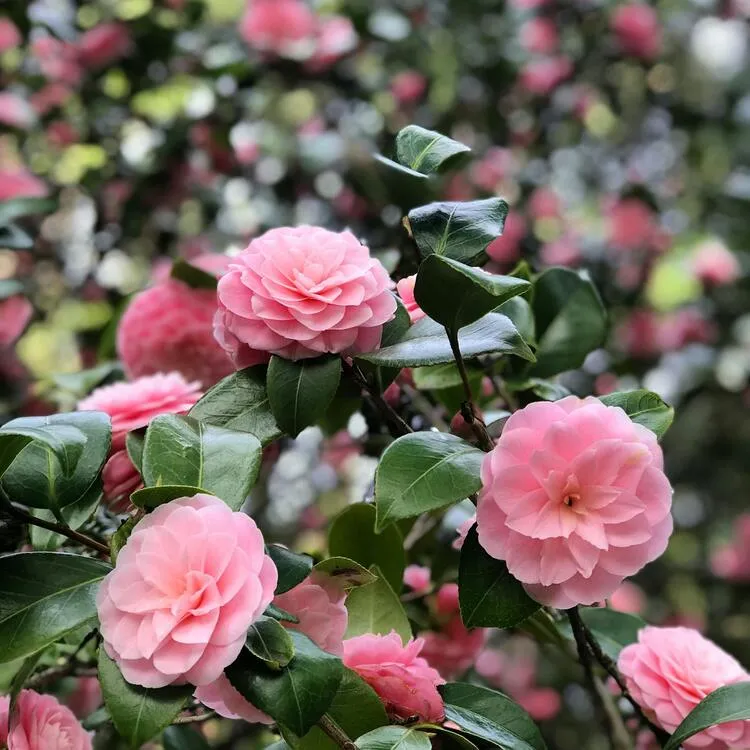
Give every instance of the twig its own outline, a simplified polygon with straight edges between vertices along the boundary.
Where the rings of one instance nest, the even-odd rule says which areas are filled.
[[[31,689],[36,689],[43,688],[65,677],[92,677],[97,676],[98,672],[95,667],[80,667],[74,663],[68,663],[58,667],[52,667],[38,673],[27,680],[24,686]]]
[[[325,734],[343,750],[357,750],[357,746],[346,734],[330,715],[324,714],[318,721],[318,725]]]
[[[215,711],[201,712],[203,713],[179,715],[172,723],[175,724],[184,724],[197,723],[209,720],[216,717],[217,715]]]

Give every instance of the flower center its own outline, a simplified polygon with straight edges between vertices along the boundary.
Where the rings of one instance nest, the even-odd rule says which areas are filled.
[[[576,502],[580,502],[580,495],[576,493],[566,494],[563,500],[563,504],[568,507],[572,507]]]

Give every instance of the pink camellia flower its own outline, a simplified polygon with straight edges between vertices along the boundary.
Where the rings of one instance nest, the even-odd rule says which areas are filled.
[[[98,677],[81,677],[77,679],[75,689],[65,699],[65,703],[78,718],[85,718],[103,704],[103,696]]]
[[[542,604],[567,609],[578,604],[592,604],[610,596],[622,581],[664,552],[672,529],[671,507],[672,489],[663,471],[663,455],[653,433],[630,420],[622,409],[605,405],[597,399],[570,396],[558,401],[533,403],[511,415],[495,448],[484,457],[481,474],[482,484],[477,511],[477,526],[480,544],[491,556],[505,561],[511,574],[522,582],[528,593]]]
[[[658,16],[654,8],[644,3],[635,2],[623,4],[616,8],[611,18],[611,27],[623,52],[632,56],[651,60],[659,54],[662,44],[662,32]]]
[[[503,234],[491,242],[486,249],[487,255],[495,262],[506,265],[516,262],[520,256],[520,249],[521,243],[526,233],[526,222],[522,216],[514,211],[510,211],[506,219]]]
[[[187,683],[199,686],[214,682],[240,653],[249,627],[272,601],[277,579],[277,571],[270,557],[265,554],[263,535],[249,516],[232,510],[216,497],[200,493],[192,497],[183,497],[161,505],[139,522],[118,555],[115,568],[103,580],[96,596],[104,649],[117,663],[128,682],[150,688]]]
[[[636,198],[626,198],[615,202],[607,209],[607,227],[608,241],[616,249],[627,250],[652,249],[654,237],[658,229],[652,209],[642,201]]]
[[[403,577],[403,581],[405,585],[417,593],[423,593],[427,591],[431,588],[431,572],[429,567],[412,564],[407,566],[404,571]]]
[[[33,307],[27,298],[22,295],[17,294],[0,301],[0,352],[12,346],[21,335],[30,321],[34,312]]]
[[[263,52],[268,52],[289,57],[303,59],[310,56],[314,49],[314,40],[317,29],[317,18],[302,0],[249,0],[246,10],[239,27],[240,34],[248,45]]]
[[[4,168],[0,166],[0,201],[9,200],[16,198],[22,198],[45,197],[48,193],[48,189],[45,183],[34,175],[22,167]]]
[[[0,92],[0,123],[16,128],[26,130],[36,123],[36,114],[33,108],[26,99],[16,94],[9,92]]]
[[[628,690],[650,720],[671,734],[697,704],[708,695],[723,686],[750,681],[750,674],[731,656],[696,631],[685,627],[649,627],[639,630],[637,643],[630,644],[619,653],[618,666],[626,682]],[[687,748],[750,748],[750,720],[731,722],[708,728],[682,743]]]
[[[193,288],[176,279],[167,278],[133,297],[120,321],[117,332],[117,350],[127,375],[132,378],[162,372],[176,371],[188,379],[198,381],[207,389],[234,370],[231,360],[213,336],[213,323],[218,305],[214,290]],[[210,266],[217,264],[224,268],[229,262],[226,256],[211,254],[191,260],[192,264],[218,276],[222,270]]]
[[[427,80],[421,73],[415,70],[406,70],[398,73],[391,78],[390,89],[391,93],[396,100],[402,105],[416,103],[424,94],[427,87]]]
[[[92,737],[84,730],[70,709],[62,705],[51,695],[43,695],[31,690],[21,690],[16,705],[17,715],[13,729],[9,734],[9,710],[10,698],[0,696],[0,746],[15,750],[92,750]]]
[[[510,149],[495,147],[491,147],[481,159],[473,164],[471,168],[471,179],[476,185],[489,192],[494,192],[502,181],[518,171],[518,167],[516,157]]]
[[[573,74],[573,66],[570,60],[564,56],[538,58],[529,62],[522,68],[519,79],[521,87],[533,95],[543,96],[550,93]]]
[[[543,17],[536,17],[530,19],[523,24],[520,31],[520,40],[521,44],[528,52],[536,54],[549,54],[553,53],[557,50],[559,42],[557,27],[552,19]]]
[[[197,688],[194,694],[195,698],[222,717],[235,720],[240,719],[250,723],[273,724],[273,719],[258,709],[241,695],[232,685],[227,677],[222,674],[215,681]]]
[[[22,39],[21,35],[16,25],[8,18],[4,17],[0,17],[0,55],[8,50],[20,46]]]
[[[387,635],[366,634],[345,640],[343,660],[345,665],[353,670],[373,688],[385,705],[387,713],[392,720],[406,720],[416,716],[422,721],[440,723],[444,717],[444,704],[436,687],[446,682],[420,655],[423,645],[422,639],[410,639],[405,645],[397,632],[393,631]]]
[[[126,449],[121,449],[112,454],[105,464],[102,471],[102,487],[104,499],[107,506],[113,513],[120,514],[126,513],[131,509],[130,495],[143,486],[140,474],[131,460]]]
[[[290,629],[298,630],[306,635],[322,649],[339,657],[343,650],[342,644],[348,621],[348,614],[345,605],[345,593],[331,580],[323,575],[312,574],[298,585],[286,592],[276,596],[273,601],[274,605],[295,616],[300,622],[283,624]]]
[[[322,20],[318,27],[313,55],[306,61],[305,66],[310,71],[319,72],[327,69],[357,46],[359,39],[353,24],[348,17],[336,15]]]
[[[729,580],[744,581],[750,581],[750,514],[743,514],[734,522],[734,538],[728,543],[717,548],[711,556],[711,569],[715,575]]]
[[[372,351],[380,345],[383,325],[394,317],[397,302],[390,291],[391,282],[386,270],[350,232],[335,233],[318,227],[274,228],[253,240],[245,251],[234,258],[226,275],[220,279],[218,286],[219,307],[214,324],[216,338],[239,368],[266,361],[270,353],[289,359],[304,359],[327,353],[351,353]]]
[[[459,600],[459,591],[458,584],[454,583],[444,583],[438,590],[435,599],[435,610],[438,615],[450,616],[460,611]]]
[[[478,628],[469,631],[463,624],[460,615],[456,614],[438,631],[421,632],[420,637],[424,642],[421,656],[447,680],[453,680],[464,674],[475,662],[477,657],[482,650],[487,638],[488,629]]]
[[[86,67],[92,69],[102,68],[127,55],[133,49],[133,45],[128,28],[125,24],[116,22],[109,22],[100,24],[85,32],[79,39],[77,43],[78,59]]]
[[[452,545],[453,549],[459,550],[462,549],[469,531],[473,527],[476,522],[476,515],[474,514],[466,519],[456,530],[458,536],[453,540]]]
[[[426,314],[419,306],[416,301],[414,293],[414,289],[416,280],[416,274],[415,274],[398,281],[396,285],[397,292],[409,315],[411,322],[414,323],[423,318]]]
[[[696,276],[704,283],[710,285],[721,285],[731,283],[738,279],[741,273],[741,268],[737,257],[722,243],[718,241],[710,241],[702,244],[696,249],[691,260],[692,269]]]
[[[644,611],[646,604],[646,597],[642,589],[632,582],[624,581],[612,594],[609,599],[609,603],[612,608],[622,612],[636,614],[640,614]]]

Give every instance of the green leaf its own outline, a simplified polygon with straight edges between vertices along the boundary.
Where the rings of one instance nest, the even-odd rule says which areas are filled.
[[[498,691],[466,683],[449,683],[439,688],[445,702],[446,719],[454,722],[464,731],[506,750],[545,750],[546,746],[539,730],[529,715],[520,706]]]
[[[293,361],[272,356],[268,369],[267,386],[271,410],[279,427],[295,438],[304,428],[314,424],[323,417],[335,394],[339,384],[341,373],[341,362],[339,356],[328,356],[312,359]]]
[[[270,617],[261,616],[250,627],[248,631],[245,646],[248,651],[266,664],[272,669],[278,670],[286,666],[291,660],[294,655],[294,646],[288,631],[276,620]]]
[[[25,216],[50,213],[56,209],[57,205],[56,200],[45,198],[16,198],[16,199],[0,201],[0,226],[5,226],[15,219]]]
[[[134,432],[129,432],[126,436],[126,449],[129,457],[136,468],[138,469],[139,473],[142,473],[144,439],[144,435]]]
[[[400,164],[412,170],[425,175],[431,175],[454,165],[472,151],[469,147],[440,133],[426,129],[416,125],[409,125],[398,132],[396,139],[396,156]]]
[[[431,750],[431,743],[428,735],[415,729],[402,726],[384,726],[371,731],[359,737],[355,742],[356,746],[361,750]]]
[[[480,467],[485,454],[460,438],[450,434],[429,431],[409,434],[399,438],[388,446],[382,456],[376,472],[375,483],[375,499],[377,511],[376,531],[380,531],[398,519],[413,517],[463,500],[481,488]]]
[[[499,197],[468,202],[440,202],[432,203],[412,209],[408,214],[409,223],[413,237],[423,258],[434,254],[452,259],[472,266],[479,265],[487,260],[486,247],[502,233],[508,212],[508,204]]]
[[[104,413],[91,411],[58,414],[40,418],[25,418],[23,422],[28,423],[30,431],[53,435],[61,440],[63,435],[70,436],[72,441],[59,450],[50,449],[49,443],[34,442],[25,448],[2,477],[3,488],[10,498],[30,507],[51,510],[58,519],[62,517],[60,510],[90,495],[93,486],[98,484],[100,471],[108,455],[111,437],[110,417]],[[13,420],[0,431],[0,435],[7,428],[20,420]],[[66,474],[65,465],[72,467],[72,473]],[[67,454],[62,463],[57,457]]]
[[[688,714],[677,728],[664,746],[664,750],[675,750],[688,739],[704,729],[729,722],[750,719],[750,682],[742,682],[721,687],[707,696]]]
[[[359,503],[348,507],[335,518],[330,527],[328,545],[330,555],[349,558],[368,568],[376,564],[394,589],[400,591],[402,586],[403,574],[406,562],[401,531],[395,526],[390,526],[379,534],[375,531],[376,511],[374,505]]]
[[[130,535],[137,524],[139,519],[130,516],[125,522],[120,525],[110,539],[110,559],[115,565],[118,554],[125,545]]]
[[[131,494],[131,500],[132,504],[147,511],[152,510],[160,505],[164,504],[178,498],[191,497],[208,491],[201,488],[190,485],[161,485],[154,487],[146,487],[136,491]]]
[[[337,692],[326,714],[333,719],[349,738],[355,738],[389,722],[382,702],[373,689],[352,670],[344,668],[342,679]],[[290,745],[296,750],[339,750],[339,746],[334,743],[319,727],[315,726],[303,738],[289,737]]]
[[[633,421],[647,428],[656,434],[657,438],[661,439],[672,424],[674,416],[674,409],[661,399],[657,394],[647,390],[632,390],[634,391],[617,392],[600,397],[601,402],[609,406],[618,407],[624,410]]]
[[[441,324],[429,318],[425,317],[410,327],[406,334],[398,343],[364,355],[359,355],[358,359],[382,366],[399,368],[441,364],[455,361],[447,334]],[[459,345],[464,358],[488,354],[513,354],[529,361],[534,361],[534,355],[522,338],[513,324],[506,316],[495,313],[489,313],[474,323],[460,330],[458,334]]]
[[[400,635],[404,644],[412,635],[411,626],[398,596],[384,577],[380,576],[376,581],[352,590],[346,600],[348,615],[348,623],[345,637],[349,638],[368,633],[387,635],[393,629]],[[378,573],[378,567],[373,565],[373,572]]]
[[[543,378],[580,367],[588,354],[604,344],[607,331],[607,315],[598,292],[585,272],[578,272],[562,268],[551,268],[544,272],[536,279],[533,304],[538,342],[536,354],[537,361],[532,370],[533,375]]]
[[[99,648],[98,673],[105,704],[118,734],[133,748],[137,748],[154,737],[170,724],[180,712],[194,689],[192,686],[171,686],[155,689],[144,688],[126,682],[115,662],[108,657],[103,648]]]
[[[266,387],[266,366],[253,366],[231,374],[209,389],[191,410],[189,415],[207,424],[250,433],[256,436],[264,446],[281,436],[281,430],[277,425],[270,408]]]
[[[151,421],[146,433],[143,455],[143,477],[147,487],[163,485],[190,485],[208,490],[221,499],[234,510],[238,510],[246,499],[258,476],[262,455],[262,448],[259,440],[252,434],[206,424],[190,417],[167,414],[158,416]]]
[[[547,401],[555,401],[571,395],[571,391],[558,383],[538,378],[531,378],[520,382],[509,381],[508,386],[514,391],[522,391],[529,390],[541,399]]]
[[[57,373],[52,376],[53,380],[57,386],[81,398],[89,393],[95,388],[114,375],[119,379],[123,377],[122,365],[117,361],[103,363],[92,368],[72,373]]]
[[[97,613],[95,599],[100,580],[112,569],[108,564],[78,555],[59,553],[33,552],[12,554],[0,557],[0,664],[27,656],[53,643],[75,629],[96,619]]]
[[[409,314],[400,298],[396,297],[397,308],[396,309],[395,317],[384,325],[381,341],[381,346],[389,346],[399,341],[409,329],[411,322]]]
[[[269,604],[264,611],[264,615],[275,619],[282,622],[286,622],[299,623],[299,619],[295,616],[278,607],[273,604]]]
[[[313,566],[313,573],[327,576],[344,591],[349,591],[354,588],[374,582],[378,577],[367,569],[352,559],[340,556],[334,556],[326,559]]]
[[[539,609],[540,605],[529,597],[521,584],[508,571],[506,564],[489,556],[479,543],[476,526],[470,529],[461,551],[459,574],[459,600],[462,619],[466,627],[488,627],[507,628],[517,625]]]
[[[14,722],[15,707],[17,698],[24,686],[26,682],[33,673],[43,654],[43,649],[25,658],[20,668],[16,673],[11,683],[9,692],[10,702],[8,708],[9,721],[12,725]]]
[[[211,750],[210,746],[198,730],[193,727],[185,725],[171,725],[165,730],[162,737],[162,742],[164,750]]]
[[[98,506],[102,496],[101,482],[97,480],[77,501],[61,509],[59,514],[65,522],[68,527],[75,530],[81,527],[92,515]],[[66,542],[66,537],[38,526],[29,525],[31,544],[36,550],[53,551]],[[35,517],[52,522],[56,520],[56,516],[52,511],[41,509],[31,509],[30,511]]]
[[[508,317],[515,326],[526,343],[532,346],[536,346],[536,332],[533,309],[525,297],[521,296],[516,296],[507,301],[493,311],[502,314]]]
[[[297,631],[289,631],[294,647],[294,656],[285,669],[278,671],[270,670],[245,649],[237,660],[226,669],[225,673],[233,686],[256,707],[299,736],[305,735],[331,705],[343,677],[343,666],[340,659],[321,650],[309,638]]]
[[[178,280],[195,289],[202,289],[215,291],[217,288],[218,280],[216,276],[182,259],[179,259],[174,262],[170,273],[170,277]]]
[[[607,608],[581,607],[579,611],[583,621],[596,637],[604,652],[608,654],[612,659],[617,660],[620,652],[624,647],[638,641],[638,632],[648,624],[639,616]],[[566,622],[560,626],[567,637],[573,639],[569,624]]]
[[[425,313],[451,331],[455,332],[477,320],[513,297],[530,289],[529,282],[514,277],[492,274],[440,255],[430,255],[421,264],[418,272],[414,290],[416,301]]]
[[[278,544],[268,544],[265,550],[276,566],[278,573],[278,579],[275,594],[282,594],[303,581],[311,572],[313,560],[308,555],[296,553]]]
[[[454,746],[460,750],[478,750],[477,745],[468,738],[458,732],[439,725],[426,723],[421,723],[413,726],[413,728],[421,730],[429,734],[430,736],[439,735],[442,741],[441,747],[452,747]]]
[[[444,364],[414,368],[412,374],[416,388],[420,390],[439,390],[463,386],[460,373],[455,362]],[[480,368],[468,366],[467,373],[473,388],[477,386],[485,374]]]
[[[428,176],[403,165],[380,154],[375,153],[373,157],[377,163],[395,172],[404,177],[414,180],[415,182],[428,180]]]

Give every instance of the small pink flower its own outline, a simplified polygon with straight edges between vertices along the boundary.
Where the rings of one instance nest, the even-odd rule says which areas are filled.
[[[530,19],[523,24],[520,31],[520,40],[521,44],[528,52],[536,54],[550,54],[555,52],[558,48],[559,40],[556,25],[552,19],[543,17],[536,17]]]
[[[672,489],[663,471],[662,452],[652,432],[630,420],[620,408],[606,406],[592,396],[583,400],[572,395],[556,402],[535,402],[511,415],[494,450],[485,456],[482,466],[482,486],[477,512],[477,526],[480,543],[491,556],[505,561],[511,574],[523,583],[528,593],[544,605],[562,608],[598,602],[610,596],[622,581],[664,552],[672,529],[671,507]]]
[[[85,718],[95,711],[103,702],[103,696],[98,677],[78,677],[73,692],[66,697],[65,702],[68,707],[78,718]]]
[[[117,383],[101,387],[95,390],[87,397],[78,403],[78,410],[102,411],[110,415],[112,423],[112,452],[124,449],[127,432],[147,426],[152,417],[162,414],[185,414],[198,400],[202,395],[197,382],[189,383],[179,374],[174,372],[166,374],[157,374],[140,378],[128,383]]]
[[[440,615],[452,615],[460,612],[459,601],[459,586],[455,583],[444,583],[438,590],[435,599],[435,610]]]
[[[471,168],[471,178],[476,185],[489,192],[494,192],[502,181],[515,174],[518,169],[516,158],[510,149],[495,147],[491,147],[481,159],[473,164]]]
[[[11,200],[17,198],[22,198],[45,197],[48,193],[48,189],[45,183],[23,167],[5,168],[0,167],[0,201]]]
[[[646,598],[642,589],[632,582],[624,581],[612,594],[609,599],[609,604],[612,608],[622,612],[636,614],[640,614],[644,611],[646,604]]]
[[[222,674],[212,683],[198,687],[194,694],[195,698],[222,717],[230,719],[241,719],[250,723],[272,724],[274,721],[248,701],[234,688],[226,676]]]
[[[423,318],[426,314],[419,306],[415,299],[414,292],[414,288],[416,280],[416,274],[399,280],[396,285],[397,292],[409,315],[411,322],[414,323]]]
[[[734,523],[734,537],[730,542],[721,546],[713,552],[711,559],[711,568],[715,575],[729,580],[750,581],[750,514],[742,514]]]
[[[131,301],[119,324],[117,334],[117,350],[127,375],[131,378],[163,372],[176,371],[187,379],[199,381],[206,389],[234,370],[232,362],[213,336],[213,321],[218,307],[215,291],[192,288],[178,280],[168,278],[135,296]],[[225,256],[207,255],[191,260],[192,264],[218,276],[221,270],[210,267],[212,263],[224,266],[228,260]]]
[[[345,55],[355,49],[360,40],[350,19],[344,16],[335,15],[322,20],[319,24],[315,41],[315,49],[313,54],[306,62],[305,67],[314,72],[326,70]]]
[[[0,54],[17,47],[21,45],[22,39],[21,35],[15,24],[8,18],[4,17],[0,17]]]
[[[487,253],[491,260],[504,265],[508,265],[517,261],[520,256],[520,249],[521,243],[526,234],[526,221],[518,212],[510,211],[506,219],[503,234],[492,241],[486,249]]]
[[[9,735],[9,697],[0,697],[0,746],[7,747],[12,750],[91,750],[92,746],[91,736],[84,730],[70,709],[62,705],[52,695],[43,695],[31,690],[21,690],[16,706],[17,714],[13,729]]]
[[[732,657],[695,630],[682,627],[649,627],[639,630],[638,642],[626,646],[619,655],[618,665],[630,693],[651,720],[671,734],[692,709],[709,694],[726,685],[750,681],[750,674]],[[750,747],[750,720],[730,722],[709,728],[682,743],[687,748],[737,748]]]
[[[412,104],[419,100],[425,93],[427,86],[426,78],[419,72],[415,70],[406,70],[398,73],[391,78],[390,88],[391,94],[401,105]]]
[[[42,74],[49,80],[75,86],[79,84],[83,75],[83,71],[78,60],[78,55],[75,45],[47,36],[35,40],[31,45],[32,56],[36,59],[41,69]]]
[[[394,317],[397,302],[389,290],[391,282],[385,269],[350,232],[335,233],[318,227],[274,228],[251,242],[247,249],[233,260],[228,272],[218,283],[219,308],[215,320],[215,336],[239,368],[266,361],[270,353],[290,359],[304,359],[327,353],[351,353],[372,351],[380,345],[383,325]]]
[[[249,0],[239,28],[242,37],[248,45],[262,51],[299,59],[308,58],[314,49],[314,40],[317,28],[317,20],[313,12],[301,0]]]
[[[372,687],[382,700],[392,720],[406,720],[416,716],[420,721],[440,723],[444,717],[443,701],[436,688],[446,681],[419,655],[424,643],[421,639],[411,639],[404,645],[400,636],[393,631],[385,636],[369,634],[358,636],[344,641],[344,664],[356,672]]]
[[[581,261],[581,251],[578,242],[572,237],[565,235],[558,239],[544,244],[540,250],[540,257],[543,263],[548,266],[575,266]]]
[[[691,262],[693,272],[704,283],[710,285],[722,285],[731,283],[737,280],[741,273],[741,268],[737,257],[722,243],[718,241],[709,241],[699,246],[694,253]]]
[[[623,4],[616,8],[611,19],[611,27],[615,34],[620,47],[626,54],[636,57],[647,59],[652,59],[660,54],[662,43],[662,36],[661,25],[656,11],[646,3],[635,2]]]
[[[36,114],[33,108],[26,99],[16,94],[9,92],[0,92],[0,122],[11,127],[26,130],[36,123]]]
[[[608,241],[615,249],[631,251],[643,249],[652,249],[657,227],[652,209],[639,199],[635,198],[627,198],[617,201],[608,208],[607,214],[607,225]]]
[[[128,512],[131,506],[130,495],[142,486],[141,476],[124,448],[112,454],[104,466],[102,473],[103,497],[107,506],[113,513],[120,514]]]
[[[405,568],[403,576],[403,581],[405,585],[417,593],[423,593],[427,591],[431,588],[431,572],[429,567],[412,564]]]
[[[344,592],[325,576],[313,574],[292,589],[275,597],[273,601],[274,605],[295,616],[300,622],[283,624],[290,629],[298,630],[306,635],[322,649],[337,656],[341,656],[343,649],[342,644],[348,621],[348,614],[344,603],[346,598]]]
[[[104,578],[96,596],[104,649],[116,661],[128,682],[152,688],[187,682],[197,686],[211,683],[237,658],[244,644],[247,630],[271,602],[277,581],[277,570],[265,552],[263,536],[250,516],[233,511],[216,497],[200,493],[192,497],[180,498],[160,506],[139,522],[118,555],[115,569]]]
[[[526,91],[538,96],[544,96],[550,93],[573,74],[573,66],[570,60],[564,56],[555,57],[546,57],[530,61],[522,69],[520,75],[520,84]]]
[[[77,43],[78,58],[85,67],[92,69],[102,68],[127,55],[133,50],[133,45],[128,28],[125,24],[114,22],[100,24],[85,32],[80,38]]]
[[[0,351],[13,345],[23,332],[33,316],[33,307],[27,298],[22,295],[17,294],[0,301]]]
[[[563,208],[561,199],[555,191],[550,188],[544,187],[538,187],[530,196],[528,202],[528,209],[529,215],[535,219],[558,218],[561,216]]]
[[[468,518],[456,529],[457,535],[456,539],[453,540],[452,545],[453,549],[460,550],[463,546],[470,530],[476,522],[476,513]]]
[[[455,615],[437,632],[428,631],[420,634],[420,638],[424,641],[422,652],[423,658],[447,680],[453,680],[464,674],[469,668],[473,666],[486,641],[488,632],[485,628],[477,628],[468,631],[463,624],[459,615]]]

